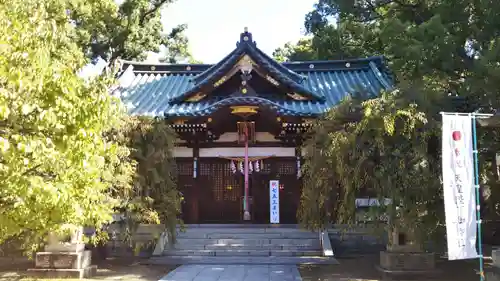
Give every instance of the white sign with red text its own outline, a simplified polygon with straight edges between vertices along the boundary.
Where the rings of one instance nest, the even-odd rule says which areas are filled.
[[[473,160],[472,137],[472,116],[443,115],[442,140],[442,158],[443,180],[444,199],[446,223],[448,258],[450,260],[470,259],[478,257],[476,247],[477,229],[475,212],[476,208]]]
[[[280,218],[279,197],[279,181],[277,180],[271,180],[270,183],[270,189],[269,187],[270,193],[270,223],[273,224],[279,224]]]

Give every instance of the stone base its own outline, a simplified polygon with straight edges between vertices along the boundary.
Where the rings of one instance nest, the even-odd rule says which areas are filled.
[[[397,277],[410,279],[413,277],[431,276],[440,273],[436,270],[435,263],[435,255],[432,253],[408,253],[380,251],[380,265],[376,268],[384,274],[384,278]]]
[[[91,265],[91,251],[87,251],[75,252],[37,252],[35,260],[35,267],[47,269],[47,268],[58,269],[80,269],[85,268]]]
[[[78,278],[76,279],[90,278],[96,275],[97,271],[97,266],[92,265],[85,268],[77,269],[60,269],[44,268],[40,268],[28,269],[28,274],[30,277],[41,278]]]
[[[493,265],[500,268],[500,249],[493,249],[492,252],[492,259]]]
[[[486,268],[485,271],[485,279],[489,281],[500,281],[500,268],[494,267],[490,267],[492,268]]]

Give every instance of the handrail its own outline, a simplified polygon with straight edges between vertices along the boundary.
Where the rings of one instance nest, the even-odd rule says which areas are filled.
[[[319,237],[322,249],[323,255],[323,256],[328,257],[333,257],[334,255],[333,249],[332,248],[331,243],[328,232],[326,229],[322,231],[319,231]]]

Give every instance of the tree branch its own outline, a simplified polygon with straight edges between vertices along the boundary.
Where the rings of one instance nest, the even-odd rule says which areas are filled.
[[[168,2],[170,2],[170,0],[160,0],[159,2],[155,3],[151,9],[145,12],[144,13],[140,18],[139,23],[140,26],[143,26],[148,16],[154,13],[160,9],[162,5]]]

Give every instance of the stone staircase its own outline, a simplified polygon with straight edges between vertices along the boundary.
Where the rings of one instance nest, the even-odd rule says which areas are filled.
[[[162,256],[151,258],[150,262],[156,264],[289,264],[312,263],[337,263],[333,257],[323,257],[323,252],[318,233],[301,230],[295,225],[282,225],[278,226],[262,225],[187,225],[185,232],[179,232],[176,244],[172,247],[166,245]]]

